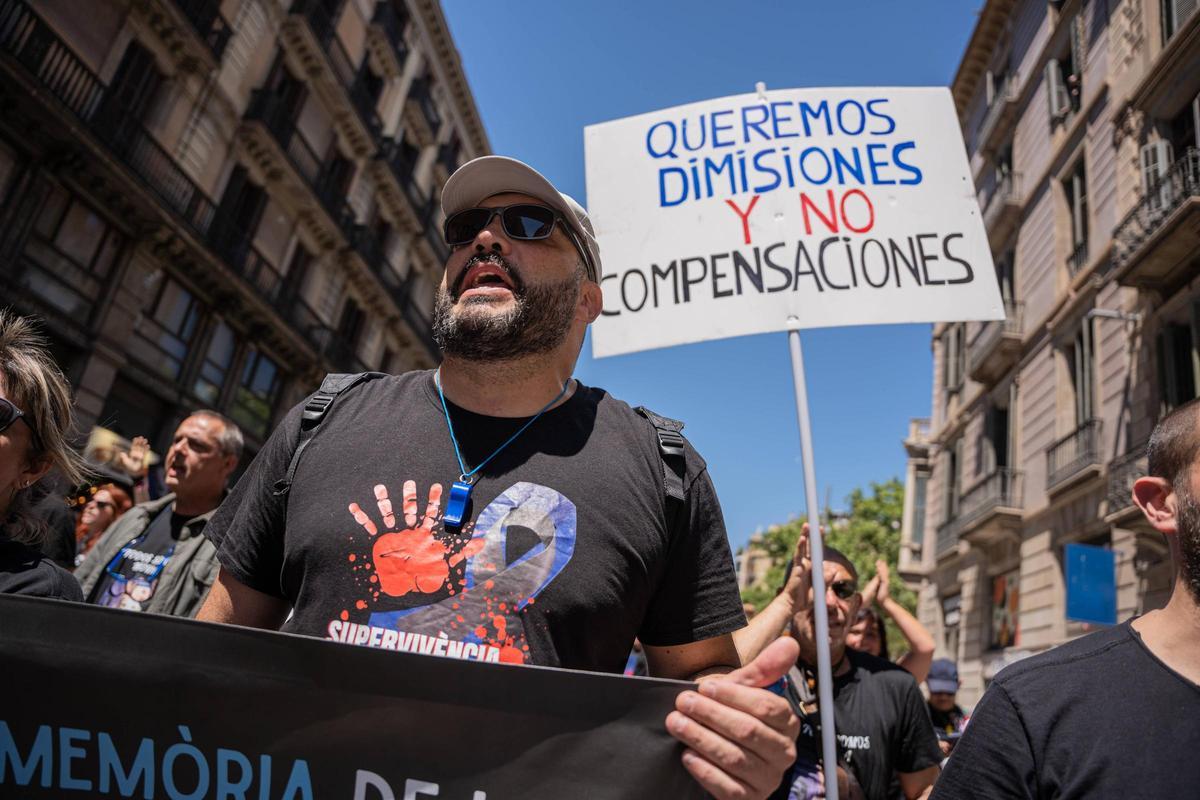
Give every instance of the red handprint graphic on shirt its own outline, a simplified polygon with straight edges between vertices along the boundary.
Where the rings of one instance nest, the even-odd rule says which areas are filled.
[[[375,540],[372,549],[372,559],[381,592],[392,597],[400,597],[410,593],[431,594],[445,587],[454,591],[449,584],[450,570],[479,550],[484,544],[483,540],[456,537],[445,542],[434,535],[434,527],[438,519],[441,506],[442,485],[437,483],[430,487],[426,509],[418,524],[416,482],[408,479],[403,485],[403,530],[396,530],[397,520],[386,487],[381,483],[374,487],[377,508],[380,513],[385,532],[379,535],[379,528],[357,503],[351,503],[348,508],[356,521]]]

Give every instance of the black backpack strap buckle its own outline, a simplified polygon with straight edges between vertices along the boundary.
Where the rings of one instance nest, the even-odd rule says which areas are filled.
[[[686,468],[685,453],[685,440],[680,432],[684,426],[683,422],[659,415],[643,406],[638,406],[634,410],[649,421],[654,427],[663,466],[664,489],[666,494],[665,505],[666,520],[669,530],[674,530],[686,504],[684,478]]]

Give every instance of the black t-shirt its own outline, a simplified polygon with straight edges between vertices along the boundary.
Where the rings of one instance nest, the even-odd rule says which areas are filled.
[[[926,709],[926,703],[912,675],[893,663],[847,648],[851,669],[834,679],[835,724],[839,758],[859,782],[867,800],[884,800],[894,795],[896,773],[918,772],[940,763],[941,755]],[[821,744],[815,723],[819,717],[814,713],[812,722],[803,719],[797,745],[797,761],[771,799],[788,800],[795,785],[798,791],[820,768]]]
[[[271,488],[285,473],[299,434],[299,406],[284,419],[206,529],[223,567],[244,585],[291,602],[294,613],[282,629],[357,644],[478,660],[536,664],[621,673],[635,635],[648,645],[678,645],[725,634],[745,624],[721,512],[703,461],[688,445],[684,481],[688,500],[677,531],[666,531],[663,465],[651,424],[601,390],[578,385],[572,396],[533,424],[479,472],[461,530],[441,523],[451,485],[461,474],[431,372],[414,372],[367,381],[339,397],[301,457],[289,494],[277,497]],[[450,413],[468,470],[483,461],[528,420],[481,416],[451,405]]]
[[[33,548],[0,536],[0,593],[63,599],[79,602],[83,599],[80,587],[73,575],[56,564]]]
[[[933,798],[1148,798],[1194,798],[1200,794],[1200,688],[1169,668],[1147,649],[1137,632],[1127,623],[1092,634],[1008,667],[1001,672],[975,709],[935,788]]]
[[[130,541],[110,560],[88,599],[92,604],[141,612],[147,607],[157,588],[159,578],[174,552],[184,524],[193,517],[177,514],[169,505],[156,515],[143,534]]]

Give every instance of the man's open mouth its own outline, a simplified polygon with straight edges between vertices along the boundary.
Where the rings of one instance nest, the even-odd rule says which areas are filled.
[[[519,282],[502,261],[492,257],[471,259],[459,277],[454,294],[457,299],[465,295],[484,296],[491,294],[516,294],[520,291]]]

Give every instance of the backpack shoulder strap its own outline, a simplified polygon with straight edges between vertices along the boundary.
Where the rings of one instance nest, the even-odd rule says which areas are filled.
[[[684,478],[685,466],[684,438],[681,433],[684,422],[661,416],[643,406],[638,406],[634,410],[650,422],[654,428],[663,466],[663,473],[666,498],[665,504],[668,529],[673,531],[685,506]]]
[[[276,482],[273,488],[276,496],[286,495],[290,489],[302,453],[319,431],[324,420],[337,397],[357,385],[375,378],[385,377],[384,373],[376,372],[363,372],[359,373],[332,373],[325,376],[320,387],[305,403],[301,417],[301,424],[299,437],[288,466],[286,477]]]

